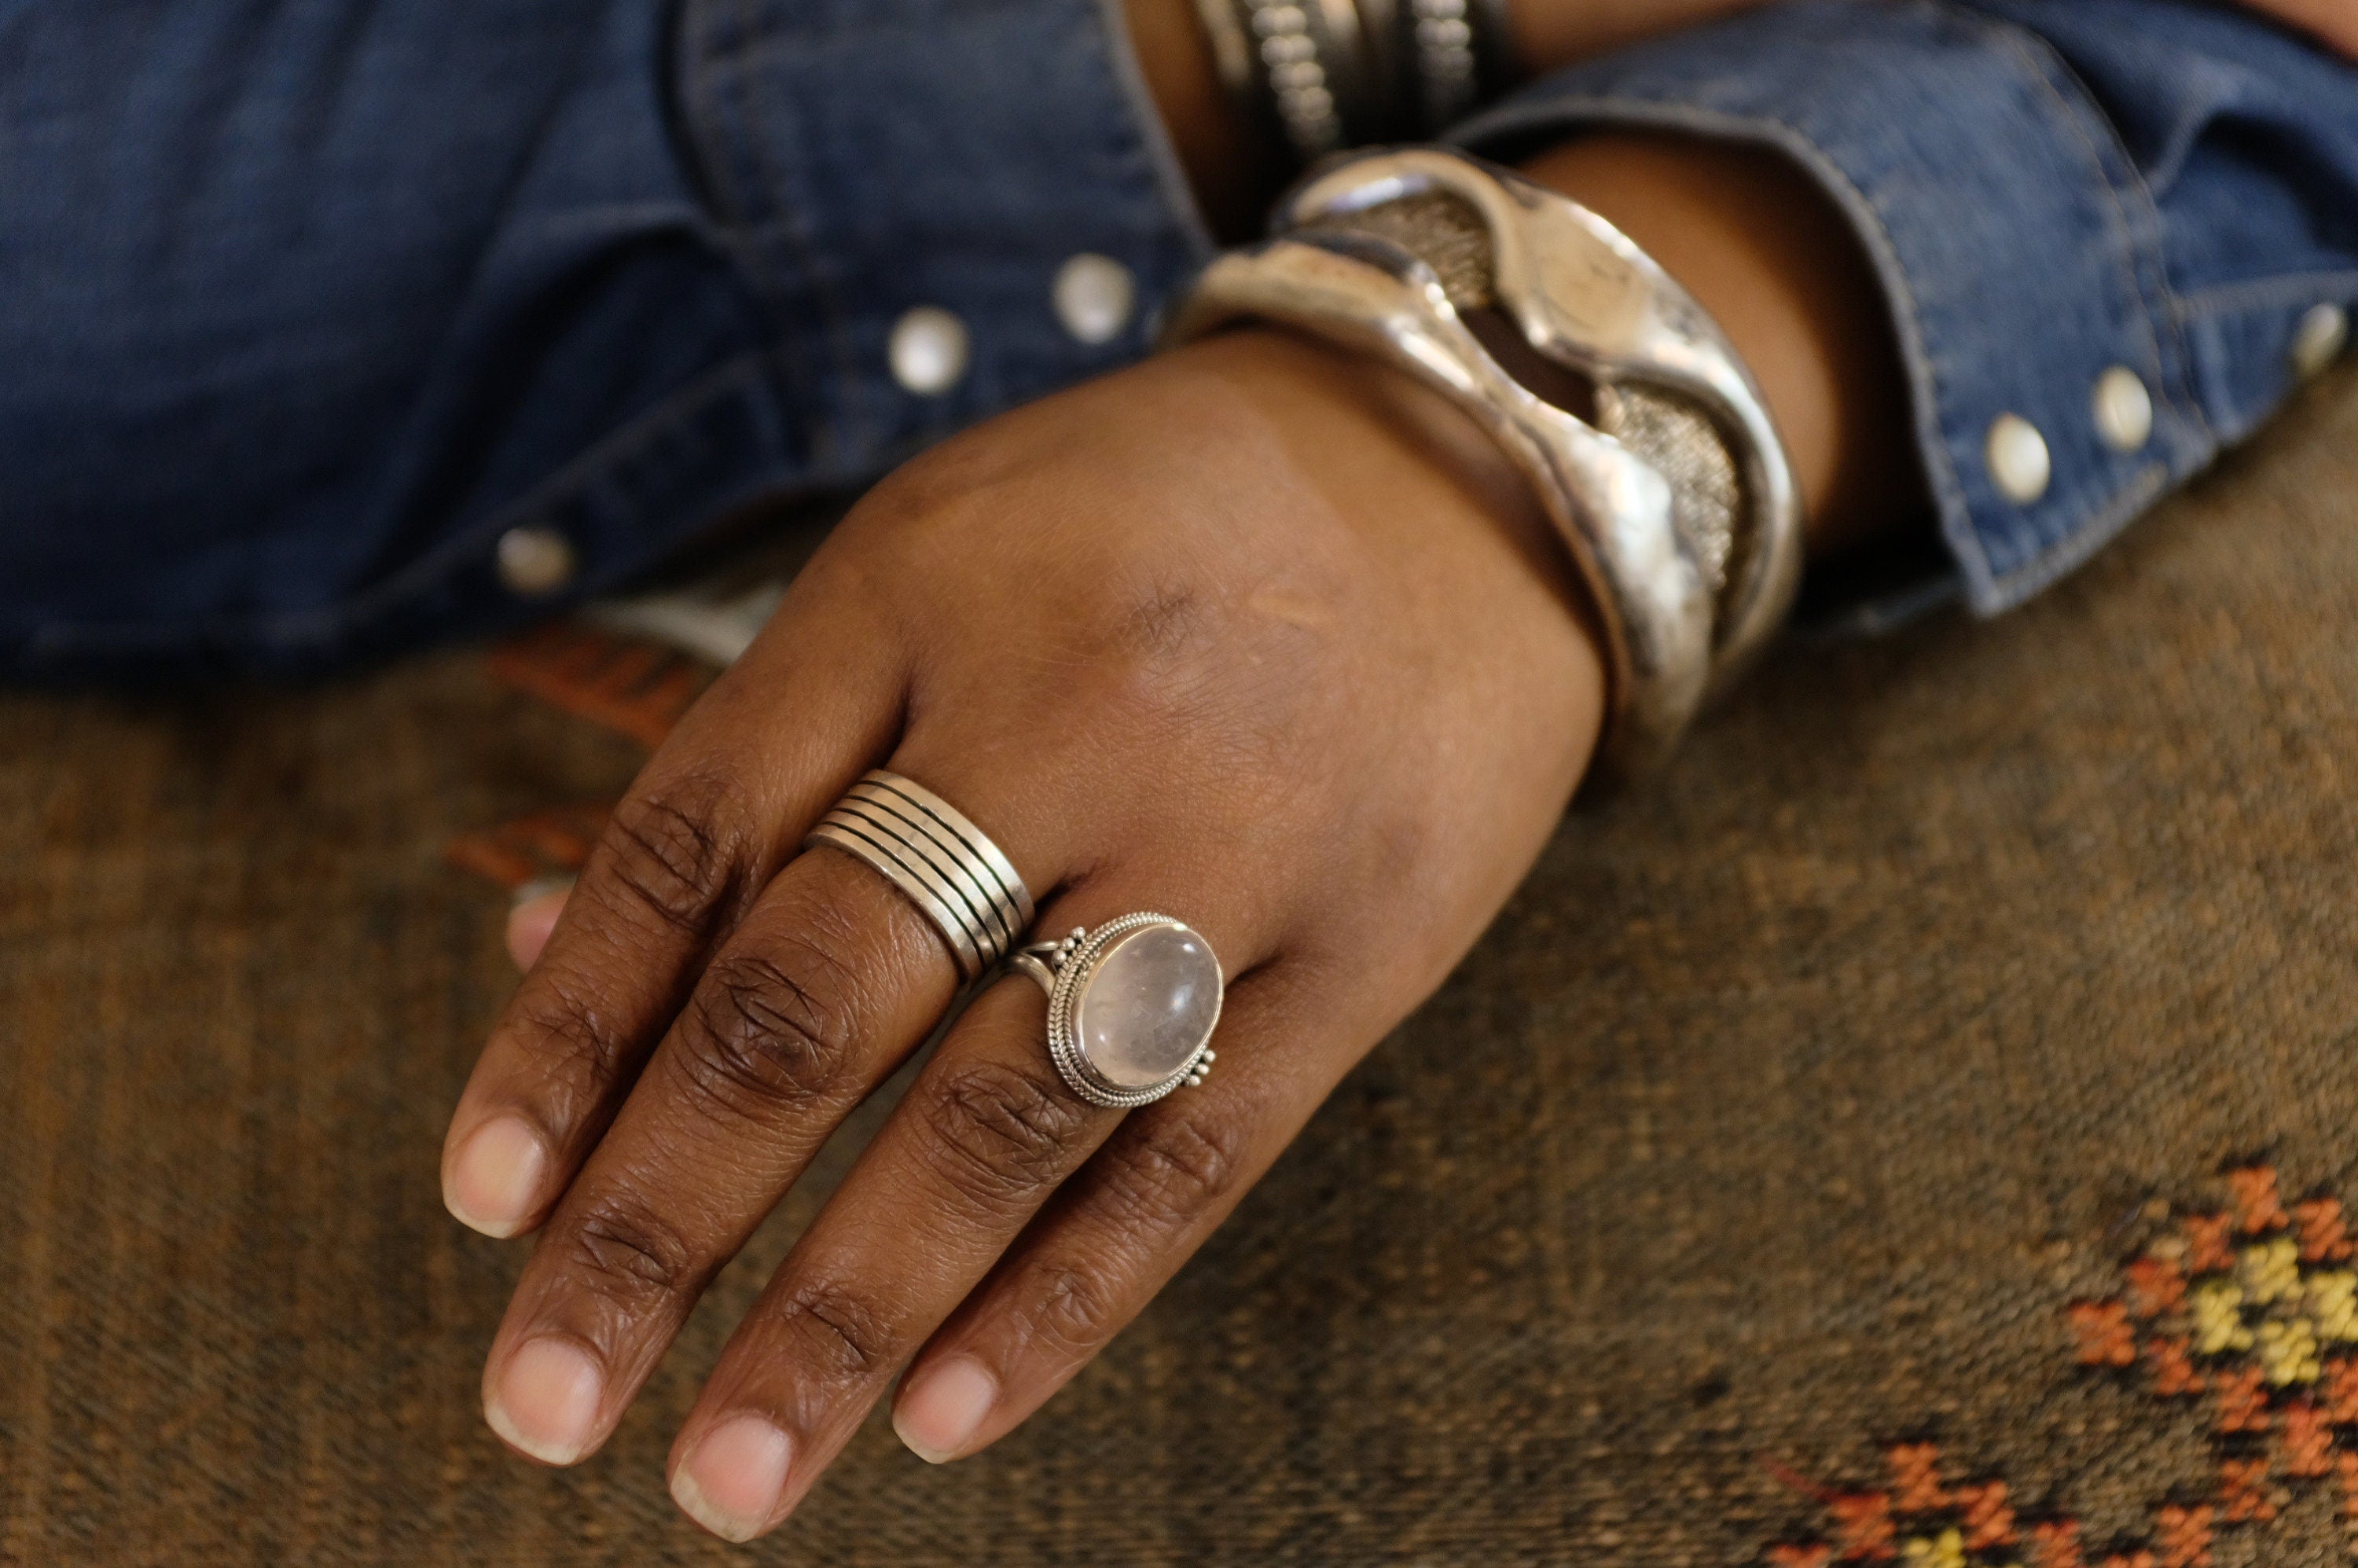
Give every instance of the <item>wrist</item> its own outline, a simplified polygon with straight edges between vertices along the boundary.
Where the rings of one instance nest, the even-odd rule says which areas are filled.
[[[1568,796],[1585,773],[1603,730],[1608,681],[1601,630],[1552,526],[1527,480],[1489,436],[1454,403],[1392,367],[1288,329],[1247,324],[1187,344],[1146,362],[1159,373],[1217,380],[1221,402],[1249,409],[1282,457],[1283,474],[1266,476],[1262,487],[1289,510],[1310,495],[1321,512],[1367,537],[1371,553],[1428,589],[1421,635],[1435,640],[1497,639],[1515,646],[1504,663],[1546,691],[1504,708],[1540,714],[1531,725],[1535,766]]]
[[[1668,134],[1607,134],[1566,144],[1526,163],[1524,175],[1593,209],[1642,247],[1711,312],[1758,381],[1785,443],[1802,497],[1806,533],[1812,555],[1863,545],[1928,509],[1909,419],[1909,395],[1880,286],[1847,222],[1807,177],[1778,154]]]

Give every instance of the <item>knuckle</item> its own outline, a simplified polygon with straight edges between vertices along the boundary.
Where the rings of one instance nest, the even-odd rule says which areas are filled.
[[[678,1231],[637,1199],[618,1195],[601,1201],[576,1221],[567,1245],[570,1272],[602,1296],[630,1307],[678,1299],[691,1292],[697,1284],[694,1255]]]
[[[971,1201],[996,1210],[1023,1202],[1061,1179],[1089,1116],[1087,1108],[1045,1076],[1000,1064],[979,1064],[957,1069],[920,1103],[939,1172]]]
[[[520,991],[512,1006],[512,1026],[553,1078],[567,1083],[577,1083],[594,1100],[621,1080],[631,1044],[611,1017],[557,971],[544,971]]]
[[[1112,649],[1149,667],[1188,662],[1218,642],[1218,618],[1210,597],[1194,584],[1165,582],[1153,585],[1120,602],[1111,620],[1109,640]]]
[[[707,973],[691,1003],[676,1064],[693,1101],[738,1117],[758,1117],[824,1102],[840,1090],[853,1050],[856,1032],[848,973],[841,962],[813,943],[789,938],[763,952],[724,955]]]
[[[1101,608],[1086,661],[1099,698],[1115,710],[1142,720],[1161,720],[1197,706],[1221,661],[1221,614],[1205,593],[1188,585],[1159,584],[1118,596]]]
[[[896,1336],[891,1319],[870,1299],[842,1285],[824,1281],[808,1281],[795,1286],[779,1300],[770,1314],[780,1332],[795,1343],[800,1366],[838,1380],[853,1380],[874,1377],[892,1365]]]
[[[628,797],[613,810],[605,841],[609,878],[631,901],[673,928],[692,935],[702,935],[734,890],[743,859],[730,792],[724,781],[702,775],[691,775]]]
[[[1121,1325],[1124,1315],[1120,1312],[1117,1292],[1098,1274],[1065,1264],[1042,1264],[1026,1282],[1026,1303],[1018,1314],[1022,1333],[1028,1341],[1045,1344],[1067,1355],[1090,1353],[1109,1340]]]
[[[1169,1234],[1186,1230],[1232,1189],[1242,1155],[1242,1134],[1218,1121],[1182,1115],[1139,1125],[1139,1133],[1109,1151],[1106,1174],[1096,1198],[1131,1235]]]

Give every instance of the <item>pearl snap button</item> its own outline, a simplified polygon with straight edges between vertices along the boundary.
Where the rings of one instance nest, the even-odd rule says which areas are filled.
[[[1992,478],[2003,495],[2018,505],[2028,505],[2039,500],[2047,492],[2052,477],[2051,455],[2041,431],[2023,417],[2010,413],[1999,416],[1988,429],[1985,457]]]
[[[1052,305],[1060,322],[1073,338],[1085,344],[1101,344],[1118,335],[1130,319],[1135,302],[1135,285],[1130,270],[1119,262],[1100,254],[1083,253],[1068,258],[1057,271],[1052,288]]]
[[[2341,306],[2329,303],[2314,307],[2302,319],[2296,332],[2292,349],[2292,363],[2297,373],[2303,379],[2315,378],[2331,366],[2348,345],[2351,330],[2349,313]]]
[[[573,579],[579,568],[575,549],[561,533],[550,528],[520,526],[503,533],[496,546],[496,569],[501,581],[513,594],[534,599],[557,591]]]
[[[906,390],[923,395],[939,395],[956,385],[968,368],[969,339],[965,324],[955,314],[936,307],[925,306],[909,309],[896,322],[888,340],[888,357],[893,377]]]
[[[2093,405],[2094,420],[2104,439],[2117,451],[2129,453],[2143,449],[2152,436],[2155,414],[2150,394],[2141,378],[2125,367],[2116,366],[2104,373],[2096,384]]]

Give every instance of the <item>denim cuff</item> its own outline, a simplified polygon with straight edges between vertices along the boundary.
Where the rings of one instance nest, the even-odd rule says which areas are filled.
[[[816,466],[829,471],[872,470],[952,429],[1135,358],[1152,346],[1152,309],[1209,255],[1211,244],[1134,61],[1120,0],[696,0],[685,17],[685,80],[692,126],[722,220],[736,232],[796,363],[786,366],[793,397],[814,427]],[[1135,308],[1113,335],[1087,342],[1061,324],[1051,297],[1060,267],[1084,254],[1118,261],[1135,281]],[[930,395],[905,387],[891,372],[891,335],[908,311],[931,306],[964,324],[970,361],[953,386]]]
[[[2209,462],[2222,444],[2198,393],[2198,370],[2165,278],[2164,223],[2122,140],[2079,78],[2037,32],[1965,5],[1914,0],[1783,5],[1554,75],[1461,129],[1458,141],[1502,158],[1582,128],[1657,128],[1775,148],[1806,169],[1850,221],[1885,287],[1911,388],[1921,459],[1968,602],[1983,614],[2012,607],[2086,558],[2174,484]],[[2029,496],[2022,466],[1992,465],[1992,431],[2010,417],[2043,437],[2051,476]],[[2132,373],[2151,404],[2151,427],[2099,416],[2099,386],[2124,387],[2119,370]]]

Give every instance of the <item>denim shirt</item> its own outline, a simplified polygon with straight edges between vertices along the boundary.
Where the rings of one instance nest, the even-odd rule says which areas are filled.
[[[1114,0],[415,0],[387,6],[346,0],[0,0],[0,661],[23,676],[208,668],[297,671],[455,633],[485,632],[618,585],[756,501],[849,492],[950,430],[1145,353],[1162,307],[1209,249],[1134,65]],[[1882,281],[1915,392],[1918,436],[1963,593],[1995,612],[2062,573],[2262,420],[2334,346],[2335,308],[2358,301],[2358,70],[2245,14],[2180,0],[1812,0],[1768,8],[1550,76],[1459,129],[1462,142],[1504,158],[1587,125],[1663,126],[1782,148],[1849,214]],[[1073,259],[1133,287],[1130,308],[1058,308]],[[538,546],[539,570],[502,569],[503,545]]]

